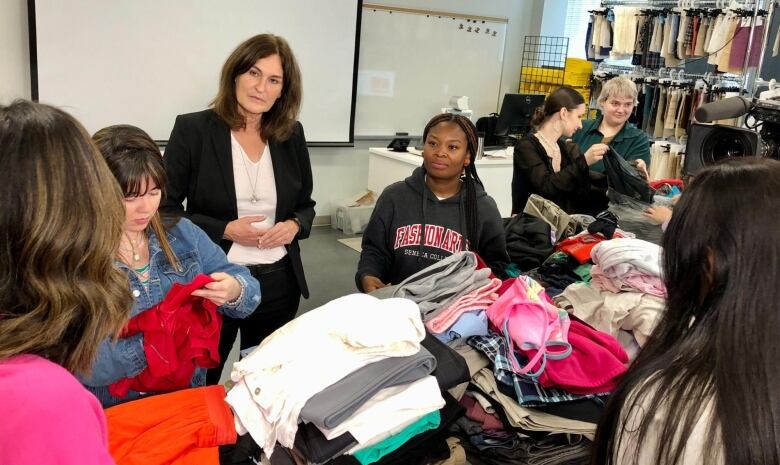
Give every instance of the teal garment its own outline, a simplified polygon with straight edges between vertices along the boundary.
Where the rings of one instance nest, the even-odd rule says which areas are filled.
[[[516,264],[512,263],[510,263],[504,270],[504,272],[508,278],[514,278],[519,277],[522,273],[520,269],[518,268]]]
[[[591,281],[591,272],[592,264],[588,263],[581,265],[574,269],[574,273],[581,278],[581,282],[590,283]]]
[[[650,162],[650,143],[646,134],[631,123],[626,122],[623,127],[614,137],[608,145],[626,160],[630,161],[638,159],[643,159],[649,170]],[[583,122],[583,127],[573,135],[572,139],[580,148],[583,154],[594,144],[601,143],[604,137],[602,133],[598,129],[603,117],[592,120],[587,120]],[[604,173],[604,165],[601,160],[588,168],[592,171]]]
[[[357,451],[352,455],[363,465],[368,465],[377,461],[396,450],[406,443],[410,439],[422,433],[439,427],[441,420],[440,412],[438,410],[425,415],[395,435],[391,436],[376,444]]]

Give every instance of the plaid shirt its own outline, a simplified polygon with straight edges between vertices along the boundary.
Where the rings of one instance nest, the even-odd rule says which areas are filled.
[[[489,332],[488,336],[474,336],[468,339],[468,344],[483,352],[493,363],[493,369],[496,380],[506,385],[514,387],[518,403],[525,407],[542,407],[547,404],[587,399],[608,395],[609,393],[582,395],[571,394],[560,389],[544,387],[534,380],[514,373],[511,363],[507,356],[508,352],[505,339],[499,334]],[[522,355],[516,353],[517,358],[523,363],[527,362]]]

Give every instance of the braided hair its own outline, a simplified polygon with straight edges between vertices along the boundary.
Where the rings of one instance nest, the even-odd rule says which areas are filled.
[[[476,193],[476,183],[485,188],[476,171],[475,161],[478,144],[476,127],[469,119],[463,116],[449,113],[443,113],[435,116],[426,124],[422,138],[424,143],[430,130],[437,125],[444,122],[448,122],[456,124],[464,133],[466,137],[467,149],[471,162],[465,167],[462,179],[465,186],[465,200],[464,204],[466,223],[466,236],[470,249],[476,247],[478,224],[478,213]]]

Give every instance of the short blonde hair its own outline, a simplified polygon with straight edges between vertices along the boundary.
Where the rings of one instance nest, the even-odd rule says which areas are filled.
[[[638,91],[636,85],[632,80],[625,76],[617,76],[607,81],[603,86],[599,95],[598,100],[599,105],[601,105],[609,99],[614,97],[621,98],[631,98],[636,106],[638,102],[637,99]]]

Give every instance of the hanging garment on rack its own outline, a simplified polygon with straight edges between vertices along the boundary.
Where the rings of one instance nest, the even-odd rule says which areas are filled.
[[[652,23],[652,19],[643,14],[639,16],[637,28],[637,32],[635,42],[633,49],[632,64],[643,66],[644,56],[646,55],[650,39],[650,32]]]
[[[675,67],[679,65],[679,60],[676,55],[676,39],[679,28],[679,24],[680,18],[679,14],[673,12],[668,14],[664,28],[664,38],[661,55],[665,60],[666,66]]]
[[[610,59],[620,60],[630,58],[634,51],[640,8],[619,6],[614,8],[613,13],[615,18],[613,28],[613,46],[610,55]]]
[[[636,126],[640,129],[643,122],[644,116],[644,104],[646,97],[643,86],[640,79],[640,82],[635,84],[637,87],[637,104],[634,109],[628,121]]]
[[[706,52],[704,48],[705,40],[707,36],[707,32],[709,28],[711,18],[707,17],[703,17],[700,21],[696,36],[695,44],[694,48],[693,55],[699,57],[704,56]]]
[[[690,88],[681,89],[681,100],[678,109],[674,136],[677,141],[681,142],[683,137],[687,137],[687,129],[690,118],[692,101],[693,95]]]
[[[666,110],[664,118],[664,124],[663,137],[668,138],[674,135],[679,103],[681,98],[681,89],[672,86],[668,92],[668,97]]]
[[[714,65],[718,65],[723,51],[728,45],[730,40],[729,31],[731,26],[734,22],[734,14],[730,12],[728,13],[717,17],[715,26],[712,33],[707,51],[709,55],[708,64]]]
[[[687,58],[685,49],[686,47],[686,40],[690,41],[692,37],[692,29],[690,29],[691,23],[688,15],[684,10],[680,14],[680,25],[678,34],[676,40],[676,58],[683,59]]]
[[[738,73],[742,71],[747,53],[747,48],[750,37],[750,19],[743,20],[736,30],[732,43],[729,65],[730,72]],[[758,65],[760,56],[762,39],[764,34],[764,23],[762,18],[755,18],[756,23],[753,29],[753,39],[748,62],[748,67],[754,67]]]
[[[650,44],[648,50],[644,66],[651,69],[658,69],[665,66],[665,61],[660,53],[664,27],[664,17],[658,16],[653,18]]]
[[[700,27],[700,23],[701,17],[697,14],[691,15],[690,30],[690,36],[689,41],[687,38],[685,43],[686,49],[686,55],[691,57],[695,55],[695,46],[698,35],[698,31]]]
[[[656,83],[653,93],[653,98],[651,104],[651,113],[645,129],[646,133],[652,137],[654,137],[655,123],[657,116],[659,103],[661,98],[661,84]]]
[[[643,108],[642,107],[643,116],[641,124],[641,129],[646,132],[647,132],[649,124],[651,117],[653,106],[653,101],[655,97],[656,86],[654,84],[645,82],[642,87],[644,96],[645,96]]]
[[[667,92],[668,86],[663,84],[659,84],[660,92],[657,107],[657,114],[655,119],[653,135],[654,138],[659,138],[663,136],[664,124],[664,119],[667,101]]]
[[[733,41],[736,32],[742,20],[738,17],[732,17],[729,21],[726,31],[727,43],[719,53],[718,64],[718,71],[723,72],[732,72],[729,66],[731,54],[733,47]],[[736,71],[736,72],[740,72],[741,68]]]

